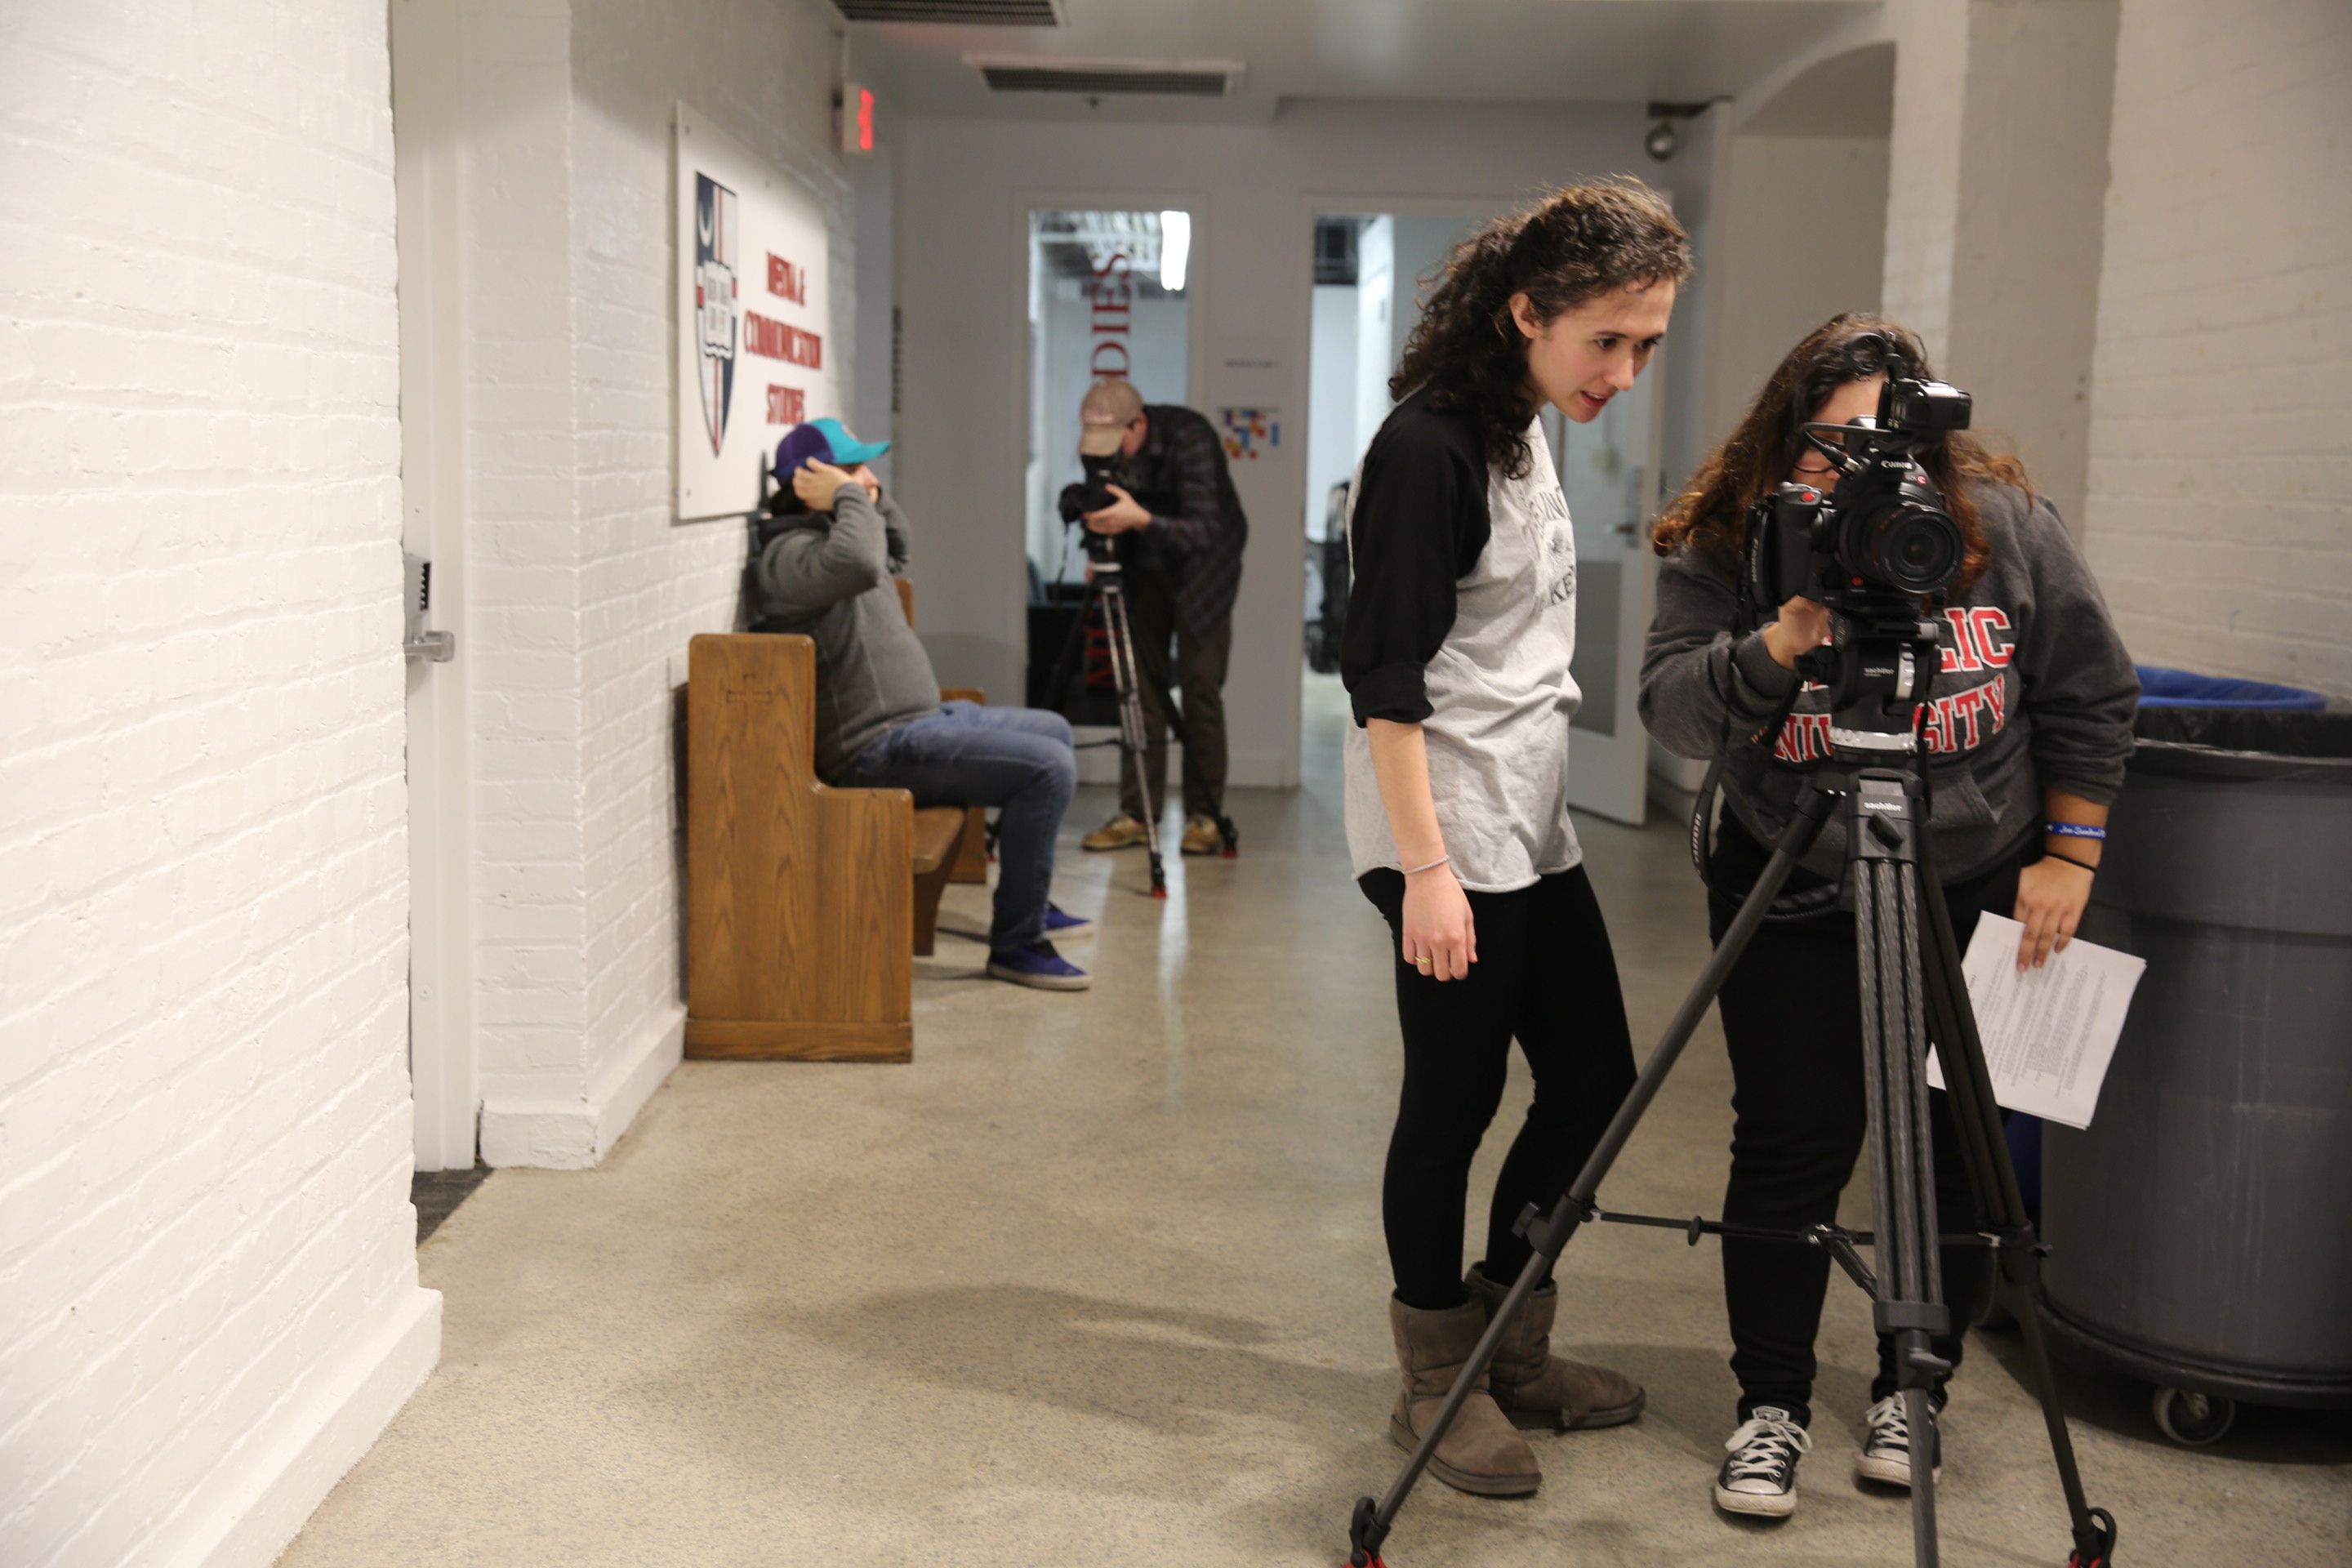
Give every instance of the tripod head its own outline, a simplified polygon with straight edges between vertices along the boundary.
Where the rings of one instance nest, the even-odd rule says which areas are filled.
[[[1940,665],[1939,622],[1922,609],[1917,596],[1887,593],[1832,612],[1832,642],[1798,658],[1798,673],[1807,680],[1830,689],[1832,760],[1847,766],[1883,765],[1913,756],[1916,750],[1917,715]]]

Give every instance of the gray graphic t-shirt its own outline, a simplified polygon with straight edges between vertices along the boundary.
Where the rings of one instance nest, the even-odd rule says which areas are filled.
[[[1422,723],[1436,812],[1455,876],[1467,889],[1505,892],[1578,865],[1581,857],[1568,809],[1570,726],[1581,697],[1570,671],[1575,639],[1576,558],[1570,517],[1540,424],[1529,425],[1528,473],[1515,479],[1479,462],[1475,437],[1461,423],[1428,413],[1417,396],[1400,405],[1366,453],[1351,493],[1349,541],[1357,573],[1341,658],[1359,720],[1346,739],[1346,821],[1354,874],[1401,864],[1373,774],[1364,719],[1379,717]],[[1433,635],[1443,636],[1415,672],[1411,664]]]

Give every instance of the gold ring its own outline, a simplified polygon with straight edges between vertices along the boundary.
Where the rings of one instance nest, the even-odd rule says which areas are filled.
[[[1427,969],[1433,966],[1433,961],[1430,957],[1423,956],[1413,961],[1418,967]]]

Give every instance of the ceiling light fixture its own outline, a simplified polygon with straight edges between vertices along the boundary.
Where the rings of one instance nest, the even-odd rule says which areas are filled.
[[[1161,289],[1171,294],[1182,291],[1185,286],[1189,258],[1191,220],[1188,211],[1166,210],[1160,213],[1161,244],[1159,279]]]

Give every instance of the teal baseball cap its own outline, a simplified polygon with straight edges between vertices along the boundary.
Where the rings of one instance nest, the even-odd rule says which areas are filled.
[[[773,470],[781,476],[789,476],[812,457],[840,468],[853,468],[868,462],[888,451],[891,442],[859,442],[836,417],[826,416],[804,423],[788,433],[780,444]]]

